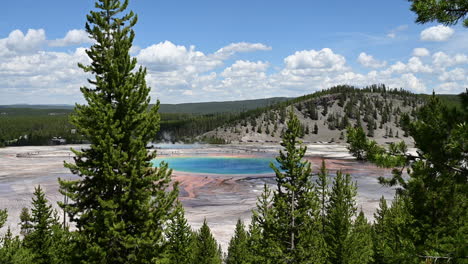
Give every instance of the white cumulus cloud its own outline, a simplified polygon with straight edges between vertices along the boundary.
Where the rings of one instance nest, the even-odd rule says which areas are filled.
[[[429,50],[425,48],[417,48],[413,49],[413,56],[422,57],[429,56],[430,54]]]
[[[443,52],[437,52],[432,55],[433,64],[437,67],[443,68],[447,67],[450,67],[461,64],[468,64],[468,56],[464,54],[459,53],[452,56],[447,54]]]
[[[417,77],[410,73],[408,74],[403,74],[401,77],[402,87],[405,89],[409,89],[416,92],[421,93],[427,92],[426,91],[426,87],[422,81],[417,78]]]
[[[284,60],[287,69],[299,70],[312,69],[319,69],[325,71],[332,71],[341,70],[344,66],[346,61],[344,57],[338,54],[335,54],[330,48],[325,48],[319,51],[311,50],[298,51],[293,54],[287,57]]]
[[[221,76],[226,77],[245,77],[256,76],[260,73],[262,73],[268,68],[269,64],[269,63],[260,61],[256,62],[246,61],[242,60],[238,60],[231,66],[226,68],[221,74]]]
[[[461,68],[456,68],[452,70],[447,72],[444,72],[437,78],[441,81],[459,81],[468,80],[468,77],[465,71],[465,69]]]
[[[439,42],[446,41],[454,34],[454,30],[451,28],[446,26],[440,25],[436,26],[434,26],[426,29],[421,32],[420,35],[420,39],[423,41],[432,41]]]
[[[365,53],[366,52],[361,52],[358,57],[358,59],[357,59],[359,63],[366,67],[374,68],[378,68],[386,66],[387,63],[384,61],[379,61],[374,58],[372,58],[374,57]]]
[[[238,52],[245,52],[264,51],[271,50],[272,48],[264,44],[260,43],[254,43],[241,42],[237,43],[232,43],[220,49],[214,53],[214,56],[218,57],[222,59],[226,59]]]
[[[68,31],[64,38],[60,39],[52,40],[49,42],[49,46],[56,47],[62,47],[66,46],[77,45],[85,43],[92,43],[92,41],[89,37],[87,32],[83,30],[74,29],[69,31]]]
[[[26,34],[19,30],[15,30],[10,33],[8,37],[0,40],[0,56],[16,55],[28,53],[32,53],[38,51],[44,43],[46,39],[45,31],[42,29],[28,29]]]

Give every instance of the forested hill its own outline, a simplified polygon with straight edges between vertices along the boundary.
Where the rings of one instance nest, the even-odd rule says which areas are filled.
[[[417,95],[401,89],[389,89],[384,85],[372,85],[361,89],[352,86],[342,85],[297,98],[268,107],[243,113],[241,117],[204,134],[202,138],[215,138],[220,142],[279,142],[286,128],[287,116],[287,111],[293,110],[301,122],[303,132],[302,139],[307,142],[345,142],[345,131],[348,126],[362,126],[369,137],[372,137],[380,143],[404,140],[410,144],[412,140],[408,135],[405,122],[415,118],[417,108],[423,105],[428,96]],[[446,102],[450,102],[454,98],[449,98]]]
[[[281,97],[273,97],[275,98],[270,98],[250,100],[231,101],[209,102],[193,103],[171,104],[161,104],[159,111],[161,113],[181,113],[202,114],[225,113],[235,113],[242,112],[258,108],[266,107],[272,105],[282,102],[286,101],[291,98]]]
[[[159,112],[162,113],[193,114],[197,114],[201,115],[205,114],[222,113],[237,113],[254,109],[265,107],[289,100],[292,98],[282,97],[274,97],[272,98],[268,98],[248,100],[227,101],[211,102],[190,103],[172,104],[160,104]],[[9,111],[16,112],[14,111],[5,109],[27,109],[48,110],[52,109],[73,110],[74,105],[57,104],[47,105],[16,104],[14,105],[0,105],[0,109],[4,110],[1,112]],[[38,113],[43,113],[43,111],[38,111]],[[33,111],[29,112],[33,114]]]
[[[177,104],[160,104],[161,122],[157,140],[190,142],[201,141],[212,143],[278,141],[285,126],[286,109],[291,105],[304,126],[304,142],[328,141],[343,142],[345,125],[355,125],[359,121],[368,134],[381,142],[402,140],[410,141],[400,123],[402,113],[408,113],[410,118],[414,118],[415,109],[423,103],[431,95],[416,95],[406,91],[389,89],[382,85],[373,85],[362,89],[350,86],[339,86],[300,97],[289,99],[284,97],[239,101]],[[13,105],[11,106],[0,106],[0,145],[45,145],[54,143],[50,139],[61,137],[68,143],[76,143],[85,142],[68,121],[68,115],[73,112],[71,105]],[[456,107],[460,105],[459,97],[452,95],[438,95],[444,103]]]

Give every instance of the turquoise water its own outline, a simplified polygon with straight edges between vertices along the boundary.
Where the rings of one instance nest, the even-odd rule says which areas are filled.
[[[163,157],[153,160],[153,165],[158,166],[162,160],[168,163],[170,168],[177,171],[197,173],[226,174],[258,174],[273,173],[273,170],[269,166],[270,162],[272,162],[276,165],[278,165],[275,159],[271,158],[249,158],[227,157]]]

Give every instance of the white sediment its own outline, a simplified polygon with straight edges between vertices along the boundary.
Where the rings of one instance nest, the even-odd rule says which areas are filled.
[[[58,183],[57,178],[76,179],[76,176],[63,166],[63,161],[72,162],[73,155],[69,148],[81,149],[88,145],[67,145],[65,146],[16,147],[0,148],[0,208],[7,208],[9,216],[6,226],[0,230],[0,236],[9,225],[14,234],[19,234],[19,215],[23,207],[30,207],[32,194],[35,186],[40,185],[45,189],[47,198],[58,211],[57,201],[63,200],[63,196],[58,191]],[[208,176],[198,175],[191,178],[190,174],[184,174],[176,171],[172,174],[177,178],[190,179],[191,182],[213,179],[195,188],[196,197],[190,198],[182,198],[186,211],[186,217],[194,229],[199,228],[206,217],[214,235],[225,250],[233,233],[237,219],[242,218],[246,223],[250,222],[251,210],[255,207],[256,197],[260,194],[264,182],[274,184],[274,178],[273,173],[259,177],[241,176],[212,175]],[[382,195],[389,200],[393,198],[394,190],[380,186],[377,181],[378,176],[389,175],[389,171],[379,169],[369,164],[356,162],[348,152],[345,144],[308,144],[307,157],[312,160],[315,173],[319,163],[320,157],[326,158],[332,175],[338,169],[348,170],[357,182],[358,188],[357,204],[365,213],[370,220],[378,204],[378,200]],[[190,148],[182,148],[176,145],[167,145],[157,151],[160,156],[222,155],[235,156],[276,156],[281,147],[279,144],[266,144],[251,143],[232,145],[194,145]]]

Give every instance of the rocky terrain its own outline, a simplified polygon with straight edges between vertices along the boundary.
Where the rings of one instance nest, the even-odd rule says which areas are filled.
[[[302,97],[297,98],[288,104],[283,103],[239,120],[230,124],[226,124],[204,134],[204,138],[218,138],[231,143],[246,142],[279,142],[283,131],[286,127],[288,112],[292,110],[299,118],[303,126],[303,142],[327,142],[346,143],[346,126],[362,126],[369,137],[381,144],[404,140],[408,145],[412,145],[412,138],[407,136],[407,129],[402,121],[406,116],[410,119],[414,119],[416,109],[425,102],[422,98],[405,91],[395,90],[388,91],[384,88],[377,86],[360,90],[352,87],[344,86]]]

